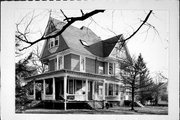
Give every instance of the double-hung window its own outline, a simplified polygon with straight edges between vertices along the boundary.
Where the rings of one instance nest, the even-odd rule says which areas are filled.
[[[85,72],[85,57],[84,56],[80,56],[80,71]]]
[[[58,67],[59,69],[63,69],[64,67],[63,62],[64,64],[63,57],[64,56],[58,56]]]
[[[58,46],[59,44],[59,38],[58,40],[59,36],[56,36],[55,41],[55,46]]]
[[[108,69],[109,75],[114,75],[114,63],[109,63]]]
[[[59,46],[59,36],[54,37],[56,38],[50,38],[49,41],[48,45],[49,49],[53,48],[54,47]]]
[[[107,83],[107,84],[105,87],[107,92],[108,90],[108,95],[111,96],[117,96],[119,93],[119,85],[117,84],[111,83]],[[107,93],[105,93],[106,94],[107,96]],[[109,85],[109,86],[108,87],[108,85]]]

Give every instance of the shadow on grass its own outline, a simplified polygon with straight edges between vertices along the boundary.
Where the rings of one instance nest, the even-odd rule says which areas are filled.
[[[109,114],[124,115],[128,115],[132,114],[139,115],[143,114],[152,115],[168,115],[168,107],[142,107],[144,108],[139,107],[135,107],[135,111],[130,110],[130,107],[112,107],[108,109],[95,109],[89,108],[84,104],[68,104],[67,107],[68,108],[65,112],[64,108],[64,104],[62,103],[41,103],[36,106],[32,107],[20,112],[15,112],[17,113],[34,114],[69,114]]]

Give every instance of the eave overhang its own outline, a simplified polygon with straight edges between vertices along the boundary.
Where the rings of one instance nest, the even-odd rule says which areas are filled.
[[[36,75],[25,78],[25,81],[29,81],[42,79],[56,77],[61,77],[67,75],[69,77],[85,78],[94,80],[98,79],[101,80],[105,80],[117,82],[119,82],[121,81],[114,76],[106,75],[102,75],[90,73],[81,72],[77,71],[73,71],[64,69],[61,70],[48,72],[46,73]]]

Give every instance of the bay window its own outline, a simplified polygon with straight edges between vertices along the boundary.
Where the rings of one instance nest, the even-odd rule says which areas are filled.
[[[108,96],[117,96],[119,93],[119,85],[117,84],[110,83],[106,83],[105,86],[106,91],[105,89],[105,95]]]

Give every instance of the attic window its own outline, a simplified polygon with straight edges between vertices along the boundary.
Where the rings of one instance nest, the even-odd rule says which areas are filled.
[[[59,42],[58,37],[60,36],[56,36],[55,41],[55,46],[58,46],[59,44]]]
[[[80,41],[82,45],[87,47],[88,45],[86,41],[80,39],[79,41]]]
[[[48,45],[49,49],[53,48],[54,47],[59,46],[59,42],[58,37],[54,38],[50,38],[49,40],[49,44]]]

